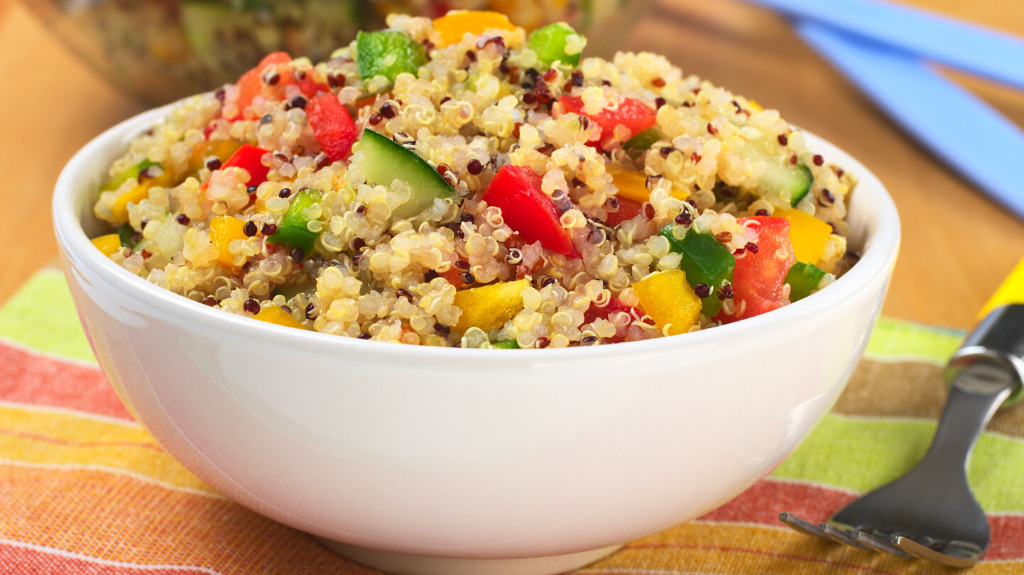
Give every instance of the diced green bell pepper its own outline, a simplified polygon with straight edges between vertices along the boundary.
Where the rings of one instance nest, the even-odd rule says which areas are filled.
[[[129,223],[126,223],[119,227],[117,232],[122,246],[134,250],[136,243],[134,240],[135,231]]]
[[[556,22],[533,31],[529,37],[529,46],[537,55],[539,61],[549,65],[557,61],[574,66],[578,66],[581,56],[579,52],[572,54],[566,53],[568,42],[583,43],[583,38],[572,27],[563,22]]]
[[[634,135],[630,139],[623,143],[623,147],[631,157],[637,158],[652,147],[656,142],[664,137],[662,133],[656,128],[649,128]]]
[[[268,243],[286,246],[292,248],[298,247],[303,249],[306,254],[311,253],[319,234],[308,230],[310,220],[305,214],[305,210],[311,206],[321,201],[322,195],[320,191],[312,188],[304,188],[294,196],[288,209],[277,225],[277,231],[267,239]]]
[[[516,339],[512,339],[510,340],[501,340],[492,342],[492,346],[496,348],[503,349],[521,349]]]
[[[732,282],[736,259],[727,247],[721,243],[711,233],[699,233],[692,229],[688,231],[682,239],[676,238],[673,232],[673,224],[661,229],[661,234],[669,240],[672,250],[683,255],[679,266],[686,274],[687,281],[698,295],[703,291],[696,288],[700,283],[708,286],[708,294],[702,298],[702,312],[709,317],[714,317],[720,311],[722,303],[718,296],[718,292],[724,284]]]
[[[393,82],[400,73],[406,72],[416,75],[418,69],[426,63],[426,52],[424,47],[403,32],[391,30],[370,32],[358,32],[356,46],[357,54],[356,59],[360,77],[364,80],[368,80],[378,75],[382,75]]]
[[[794,302],[804,298],[818,290],[821,282],[824,278],[826,274],[824,270],[811,263],[797,262],[789,270],[786,277],[785,282],[791,286],[790,301]]]

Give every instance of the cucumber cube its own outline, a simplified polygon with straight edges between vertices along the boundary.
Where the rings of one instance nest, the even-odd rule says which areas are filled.
[[[380,74],[393,82],[400,73],[406,72],[416,75],[418,69],[427,62],[425,48],[406,34],[399,31],[384,30],[372,32],[358,32],[356,48],[357,54],[356,59],[360,77],[365,81]]]
[[[529,35],[529,47],[537,53],[538,60],[549,65],[557,61],[576,67],[579,63],[582,49],[585,39],[570,26],[563,22],[556,22],[536,30]],[[576,51],[570,54],[566,51],[575,47]]]
[[[370,184],[390,186],[396,179],[408,183],[412,193],[411,198],[394,210],[393,217],[398,218],[412,217],[430,206],[436,198],[454,197],[455,192],[451,185],[429,164],[415,153],[373,130],[364,129],[359,146],[364,157],[362,167],[363,173]]]

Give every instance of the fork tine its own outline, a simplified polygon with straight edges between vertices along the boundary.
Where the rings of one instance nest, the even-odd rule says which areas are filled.
[[[912,555],[941,564],[957,568],[965,568],[976,564],[979,560],[981,550],[976,546],[968,544],[959,545],[955,542],[949,546],[970,554],[965,556],[956,556],[936,551],[909,538],[901,535],[894,534],[889,538],[892,544],[901,550]]]
[[[876,550],[863,544],[856,539],[856,531],[852,534],[827,522],[822,522],[818,527],[819,532],[824,536],[834,541],[848,545],[856,548],[868,550]]]
[[[864,531],[857,531],[854,535],[858,542],[864,546],[873,550],[888,553],[899,557],[908,558],[912,557],[911,554],[892,544],[888,541]]]
[[[819,532],[818,525],[805,520],[795,515],[783,511],[779,516],[779,520],[795,530],[806,535],[812,535],[824,539],[831,539]]]

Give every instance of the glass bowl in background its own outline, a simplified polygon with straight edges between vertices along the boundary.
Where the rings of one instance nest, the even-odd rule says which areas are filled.
[[[587,55],[610,56],[652,0],[25,0],[25,4],[73,51],[126,92],[151,104],[166,103],[234,81],[269,52],[284,50],[295,58],[305,56],[316,62],[326,59],[335,49],[352,41],[357,31],[384,28],[387,13],[398,12],[436,17],[452,9],[487,9],[505,12],[515,24],[530,30],[554,21],[566,21],[588,37]]]

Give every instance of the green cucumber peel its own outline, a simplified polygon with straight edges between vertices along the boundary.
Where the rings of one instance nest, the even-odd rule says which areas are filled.
[[[392,216],[397,219],[409,218],[428,208],[436,198],[446,198],[455,196],[455,190],[432,166],[414,152],[400,145],[389,138],[369,129],[364,129],[358,149],[363,154],[362,171],[368,183],[390,187],[395,180],[403,181],[409,186],[411,193],[410,198],[394,210]]]

